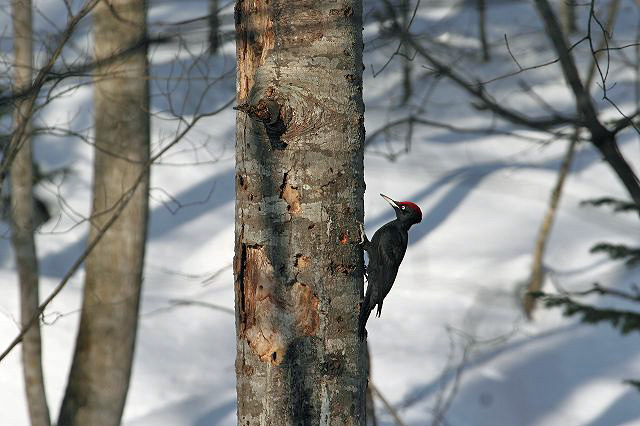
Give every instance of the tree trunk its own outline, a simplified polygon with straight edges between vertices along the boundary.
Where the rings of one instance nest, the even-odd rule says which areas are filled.
[[[482,58],[484,62],[488,62],[490,59],[490,52],[489,45],[487,40],[486,19],[486,5],[485,0],[476,0],[476,6],[478,14],[478,23],[479,37],[481,42],[482,54]]]
[[[583,85],[573,58],[556,16],[547,0],[534,0],[536,7],[544,22],[546,31],[558,56],[558,60],[567,84],[573,92],[576,99],[577,109],[581,116],[581,125],[587,128],[591,135],[591,141],[594,146],[602,155],[604,159],[613,169],[635,203],[640,206],[640,180],[633,169],[619,150],[615,134],[604,126],[598,117],[597,111],[587,88]]]
[[[561,0],[560,3],[561,26],[563,31],[566,36],[573,34],[577,31],[575,0]]]
[[[237,376],[238,425],[364,425],[366,374],[365,346],[357,337],[357,320],[363,285],[363,254],[359,242],[359,222],[363,220],[363,168],[364,110],[362,99],[362,1],[349,0],[339,3],[304,0],[291,3],[283,0],[257,1],[237,0],[235,14],[237,45],[237,98],[238,104],[236,158],[236,235],[234,268],[237,342],[236,372]]]
[[[413,94],[412,77],[412,71],[413,63],[411,59],[411,53],[407,43],[402,43],[401,52],[403,83],[402,82],[403,89],[402,94],[401,105],[406,105]],[[402,25],[406,30],[409,26],[412,14],[411,1],[409,0],[402,0],[401,6],[402,10]]]
[[[539,292],[542,288],[544,278],[543,259],[546,248],[546,244],[552,228],[566,177],[569,171],[570,167],[579,138],[579,128],[576,128],[560,168],[556,182],[550,198],[549,206],[546,212],[535,244],[532,271],[527,290],[523,300],[523,307],[526,317],[531,320],[533,317],[533,311],[536,306],[536,300],[527,293]],[[619,6],[619,0],[613,0],[610,5],[605,28],[607,33],[611,33],[618,14]],[[596,74],[596,58],[594,54],[585,81],[585,90],[590,91],[594,79]],[[606,47],[606,39],[604,38],[598,43],[597,52]]]
[[[219,8],[219,0],[209,0],[209,17],[208,21],[209,33],[209,42],[208,51],[210,55],[214,55],[218,51],[220,43],[220,37]]]
[[[527,288],[527,292],[524,296],[523,303],[523,309],[527,318],[530,320],[533,318],[533,312],[536,306],[536,299],[529,294],[541,291],[544,278],[543,258],[545,253],[547,241],[552,228],[566,178],[569,172],[575,151],[579,138],[579,131],[577,128],[574,135],[569,143],[558,174],[543,221],[539,230],[534,249],[534,255],[531,274]]]
[[[11,202],[11,239],[14,250],[20,285],[20,303],[22,328],[27,328],[38,308],[39,302],[39,282],[38,266],[34,236],[33,170],[31,139],[26,131],[18,143],[19,148],[10,168],[11,184],[10,198]],[[26,396],[31,426],[46,426],[51,425],[44,384],[41,350],[41,338],[39,322],[35,321],[23,336],[22,357]],[[12,5],[12,17],[14,30],[15,76],[14,87],[16,91],[30,87],[33,73],[32,46],[32,5],[30,0],[13,0]],[[21,124],[28,125],[31,113],[25,106],[25,102],[18,102],[14,116],[14,128],[19,128]]]
[[[107,231],[85,262],[86,275],[80,324],[71,371],[57,426],[80,425],[104,426],[120,424],[129,383],[136,333],[148,213],[149,106],[148,67],[144,40],[146,33],[146,2],[142,0],[114,0],[99,3],[94,12],[94,42],[96,59],[117,58],[96,70],[94,97],[96,147],[95,154],[92,215],[89,239],[93,240],[126,195],[133,194],[120,216]],[[136,189],[136,180],[146,170],[146,177]],[[119,56],[120,52],[137,45],[135,51]]]

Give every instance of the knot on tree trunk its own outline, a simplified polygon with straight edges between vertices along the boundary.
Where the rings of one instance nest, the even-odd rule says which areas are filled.
[[[269,98],[262,98],[255,105],[248,103],[242,104],[233,108],[246,114],[252,119],[263,123],[272,148],[280,150],[285,149],[288,145],[280,139],[286,131],[287,127],[282,113],[283,109],[277,100]]]

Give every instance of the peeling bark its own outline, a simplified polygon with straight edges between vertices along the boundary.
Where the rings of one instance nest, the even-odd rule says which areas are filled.
[[[319,321],[318,306],[318,299],[307,285],[295,281],[286,292],[279,289],[273,268],[266,254],[264,247],[247,248],[242,284],[244,301],[240,304],[243,308],[242,315],[244,319],[241,332],[256,355],[264,362],[270,361],[273,365],[278,365],[283,361],[286,349],[293,340],[305,336],[314,336],[317,330]]]
[[[236,253],[234,265],[236,302],[238,425],[305,424],[364,425],[366,373],[364,349],[356,334],[358,309],[363,288],[363,252],[357,244],[358,221],[363,220],[363,143],[364,137],[362,91],[362,4],[353,0],[341,2],[237,0],[235,10],[238,71],[237,75],[236,214]]]
[[[281,192],[280,197],[288,204],[287,211],[292,215],[301,214],[300,198],[300,194],[296,187],[291,186],[287,181],[287,173],[285,173],[284,181],[281,188]]]

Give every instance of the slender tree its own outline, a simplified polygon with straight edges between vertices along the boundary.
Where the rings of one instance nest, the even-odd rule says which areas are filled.
[[[490,59],[490,49],[489,44],[487,38],[486,15],[486,4],[485,0],[476,0],[476,7],[478,15],[478,25],[479,37],[481,42],[482,54],[482,58],[484,62],[488,62]]]
[[[362,93],[362,1],[350,0],[341,2],[297,1],[237,1],[235,12],[237,47],[237,99],[238,103],[236,157],[236,234],[234,267],[237,344],[236,372],[237,376],[238,425],[284,425],[313,424],[365,425],[366,350],[355,333],[363,283],[363,262],[358,223],[363,217],[363,149],[364,127]]]
[[[146,50],[146,2],[142,0],[113,0],[99,3],[94,12],[94,45],[96,59],[113,58],[96,68],[94,81],[95,145],[93,200],[89,240],[93,241],[123,202],[128,202],[117,219],[104,234],[98,244],[86,259],[85,267],[86,275],[80,324],[72,366],[57,426],[80,425],[119,425],[129,384],[136,332],[148,213],[149,109],[148,68]],[[146,174],[143,183],[137,184],[140,174]]]
[[[209,36],[208,34],[209,47],[208,45],[209,54],[213,55],[217,52],[220,46],[220,33],[219,10],[219,0],[209,0],[209,11],[208,22]]]
[[[591,136],[591,142],[600,153],[605,161],[611,166],[635,203],[640,205],[640,180],[630,165],[620,151],[616,137],[617,130],[606,127],[598,116],[598,112],[590,96],[589,90],[585,87],[580,78],[575,61],[560,27],[558,20],[547,0],[535,0],[534,3],[544,23],[547,34],[558,56],[558,61],[567,84],[571,89],[575,98],[578,111],[580,115],[580,125],[588,130]],[[589,13],[593,14],[593,2]]]
[[[401,47],[402,61],[402,76],[403,80],[402,85],[403,89],[402,92],[401,105],[406,105],[414,92],[412,82],[413,63],[411,57],[411,52],[406,43],[403,43]],[[413,10],[410,0],[402,0],[400,6],[401,8],[402,24],[404,28],[408,28],[410,24]]]
[[[576,128],[572,137],[569,142],[568,147],[557,176],[556,182],[552,191],[548,207],[545,212],[541,226],[539,230],[535,245],[532,269],[527,292],[524,297],[523,308],[526,316],[531,320],[536,304],[536,299],[530,295],[540,292],[543,286],[544,275],[543,260],[549,236],[554,223],[564,184],[567,177],[579,138],[579,128]],[[605,29],[609,35],[613,29],[619,10],[619,0],[613,0],[610,4]],[[596,74],[597,53],[595,52],[585,79],[585,90],[591,90]],[[596,49],[597,52],[606,48],[606,33]]]
[[[523,309],[526,316],[529,320],[533,318],[533,312],[536,306],[536,299],[530,294],[538,292],[542,289],[545,274],[543,260],[548,241],[560,201],[564,184],[569,172],[579,138],[578,129],[573,137],[569,142],[550,197],[549,204],[544,214],[542,223],[538,232],[534,248],[532,267],[531,273],[527,287],[527,291],[523,300]]]
[[[36,98],[45,84],[54,81],[60,81],[59,76],[51,77],[56,74],[51,72],[57,60],[61,57],[64,47],[76,29],[79,23],[95,6],[101,0],[86,0],[77,12],[68,16],[67,25],[56,38],[57,43],[49,49],[51,53],[46,59],[43,66],[37,70],[32,84],[6,95],[0,94],[0,108],[19,100],[22,110],[21,116],[31,116],[36,106]],[[21,142],[25,135],[28,120],[23,120],[14,128],[7,144],[2,147],[2,158],[0,162],[0,200],[3,193],[5,175],[18,151]]]
[[[32,426],[51,425],[44,384],[40,327],[38,321],[31,322],[39,304],[39,288],[38,266],[34,234],[33,165],[31,139],[28,131],[23,131],[17,145],[16,155],[10,167],[11,185],[10,201],[12,245],[14,249],[20,287],[21,326],[28,331],[24,334],[22,349],[22,357],[27,405]],[[13,0],[12,5],[12,16],[14,31],[15,70],[14,93],[31,86],[33,74],[32,21],[32,5],[30,0]],[[17,132],[19,128],[28,129],[31,112],[25,100],[17,102],[14,115],[14,127]]]
[[[560,5],[561,26],[565,34],[568,35],[575,33],[577,29],[576,5],[575,0],[561,0]]]

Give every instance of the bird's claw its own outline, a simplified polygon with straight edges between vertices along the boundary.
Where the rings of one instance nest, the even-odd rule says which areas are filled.
[[[362,222],[358,221],[360,236],[360,240],[357,244],[361,245],[368,241],[368,237],[367,239],[364,229],[364,226]]]

